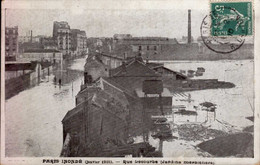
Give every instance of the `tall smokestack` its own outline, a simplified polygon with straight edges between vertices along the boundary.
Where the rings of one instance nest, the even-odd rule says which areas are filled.
[[[32,44],[32,34],[33,36],[32,31],[31,29],[31,34],[30,41]]]
[[[188,44],[192,43],[191,42],[191,11],[189,8],[188,13]]]

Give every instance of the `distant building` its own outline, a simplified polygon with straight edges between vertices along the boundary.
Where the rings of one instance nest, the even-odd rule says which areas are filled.
[[[17,58],[19,58],[20,55],[24,52],[28,50],[33,50],[44,49],[44,47],[41,43],[37,42],[32,43],[30,42],[25,42],[23,43],[19,43],[19,54]]]
[[[18,26],[14,26],[16,27],[6,27],[5,30],[5,55],[6,61],[12,61],[16,60],[16,57],[18,53]]]
[[[114,39],[119,39],[117,40],[123,39],[132,38],[132,35],[130,34],[114,34],[113,38],[114,36]]]
[[[41,39],[47,36],[38,35],[38,36],[27,35],[25,36],[19,36],[18,38],[18,42],[21,43],[31,42],[32,43],[40,42]]]
[[[44,62],[47,61],[54,64],[59,63],[61,64],[63,60],[63,56],[61,52],[57,50],[47,49],[36,49],[34,50],[27,50],[19,57],[23,60],[32,61]]]
[[[56,42],[59,50],[65,55],[70,55],[71,53],[71,32],[70,27],[68,23],[69,22],[63,22],[65,21],[59,22],[55,21],[53,25],[53,38]]]
[[[71,49],[76,56],[81,55],[85,53],[86,53],[87,49],[87,41],[86,32],[78,29],[71,29]]]
[[[110,48],[107,49],[112,51],[107,51],[105,52],[109,52],[114,55],[120,56],[125,58],[125,56],[129,57],[133,57],[138,55],[144,57],[142,58],[147,58],[153,56],[157,56],[161,54],[163,52],[168,51],[170,46],[178,44],[177,40],[175,38],[157,37],[131,37],[129,38],[124,38],[119,40],[114,38],[109,47]],[[103,50],[105,49],[104,47]]]
[[[58,45],[56,41],[55,43],[55,40],[51,37],[44,37],[40,39],[40,43],[43,47],[43,49],[49,49],[58,50]]]

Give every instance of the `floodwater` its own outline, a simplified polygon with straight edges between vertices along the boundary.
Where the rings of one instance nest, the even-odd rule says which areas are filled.
[[[165,62],[164,66],[176,71],[185,70],[197,70],[197,67],[202,67],[206,69],[205,73],[199,77],[194,77],[194,79],[217,79],[220,81],[232,82],[237,86],[229,89],[214,89],[186,92],[179,94],[174,93],[173,100],[173,105],[184,105],[188,107],[198,106],[201,102],[211,102],[217,105],[216,114],[216,119],[222,123],[224,123],[239,131],[240,131],[247,126],[253,125],[254,123],[244,117],[253,116],[254,110],[254,64],[253,60],[227,61],[224,60],[220,61],[207,61],[189,62],[185,61]],[[211,156],[207,153],[204,153],[195,146],[203,141],[192,141],[177,140],[170,142],[164,141],[162,145],[162,152],[164,157],[173,157],[186,156],[186,157]],[[208,114],[204,111],[200,111],[198,114],[198,119],[201,123],[206,121],[206,116],[214,116],[210,113]],[[220,126],[219,122],[211,122],[211,128],[220,130],[224,127]],[[159,140],[158,142],[152,144],[158,149]],[[192,102],[187,101],[190,94]],[[190,116],[189,121],[191,121],[194,116]],[[183,115],[178,118],[183,119]],[[185,123],[189,123],[187,120]]]
[[[5,117],[6,139],[5,137],[6,149],[6,157],[53,156],[59,156],[62,146],[62,125],[61,121],[69,109],[75,108],[75,96],[78,92],[83,81],[83,68],[85,63],[85,59],[77,59],[72,62],[69,74],[64,73],[68,81],[60,87],[53,83],[54,75],[47,77],[37,86],[19,93],[19,94],[9,99],[5,103]],[[171,69],[178,71],[181,69],[196,69],[198,67],[204,67],[206,70],[203,76],[198,78],[218,78],[219,80],[228,81],[234,83],[237,87],[230,89],[217,89],[187,92],[183,95],[174,95],[173,100],[173,104],[183,105],[187,103],[179,97],[184,97],[190,94],[194,105],[207,101],[217,104],[217,119],[234,125],[240,128],[253,124],[248,120],[244,118],[253,115],[253,88],[253,68],[254,62],[249,60],[242,60],[240,61],[218,61],[188,62],[184,61],[174,62],[165,62],[165,66]],[[190,156],[201,156],[198,150],[192,147],[198,143],[179,140],[173,141],[164,141],[162,144],[163,157]],[[150,137],[150,142],[158,148],[159,141]],[[69,76],[75,72],[76,76]]]
[[[69,68],[69,75],[65,72],[63,73],[64,79],[68,82],[60,87],[54,84],[54,74],[47,77],[37,86],[19,93],[19,94],[7,100],[5,103],[6,139],[5,137],[6,147],[6,157],[41,156],[59,156],[62,146],[62,124],[61,122],[67,111],[75,107],[75,96],[80,89],[80,86],[83,80],[83,74],[85,59],[80,59],[74,60]],[[71,83],[67,81],[71,79]]]

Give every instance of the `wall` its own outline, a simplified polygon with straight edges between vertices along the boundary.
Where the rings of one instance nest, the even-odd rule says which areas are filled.
[[[17,77],[7,80],[5,80],[5,98],[7,99],[11,97],[24,90],[30,86],[30,73],[27,73],[21,76]]]
[[[74,144],[71,148],[77,148],[79,145],[82,150],[82,147],[84,151],[83,155],[85,156],[89,156],[97,154],[100,150],[105,148],[113,141],[116,143],[122,143],[126,136],[125,128],[126,124],[120,119],[114,115],[110,113],[104,109],[100,108],[97,106],[84,102],[78,106],[74,109],[78,112],[67,120],[63,121],[63,140],[65,140],[66,134],[69,133],[72,135],[72,140]],[[72,151],[70,156],[81,156],[80,152],[74,152]],[[87,149],[83,147],[87,145]]]
[[[106,65],[110,67],[108,68],[115,68],[121,65],[122,65],[122,61],[124,60],[116,58],[115,58],[102,55],[99,56],[99,57],[102,62]]]

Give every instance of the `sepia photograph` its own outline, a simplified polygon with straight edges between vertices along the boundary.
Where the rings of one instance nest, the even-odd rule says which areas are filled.
[[[26,0],[2,0],[1,46],[1,164],[26,164],[27,158],[32,158],[27,164],[189,164],[259,164],[259,104],[256,99],[259,93],[256,65],[258,56],[255,33],[256,29],[256,19],[260,17],[255,12],[257,0],[210,0],[182,1],[172,0],[132,1],[108,0],[89,1],[43,0],[36,1]],[[222,158],[227,161],[217,163]],[[228,160],[241,160],[236,163]]]

